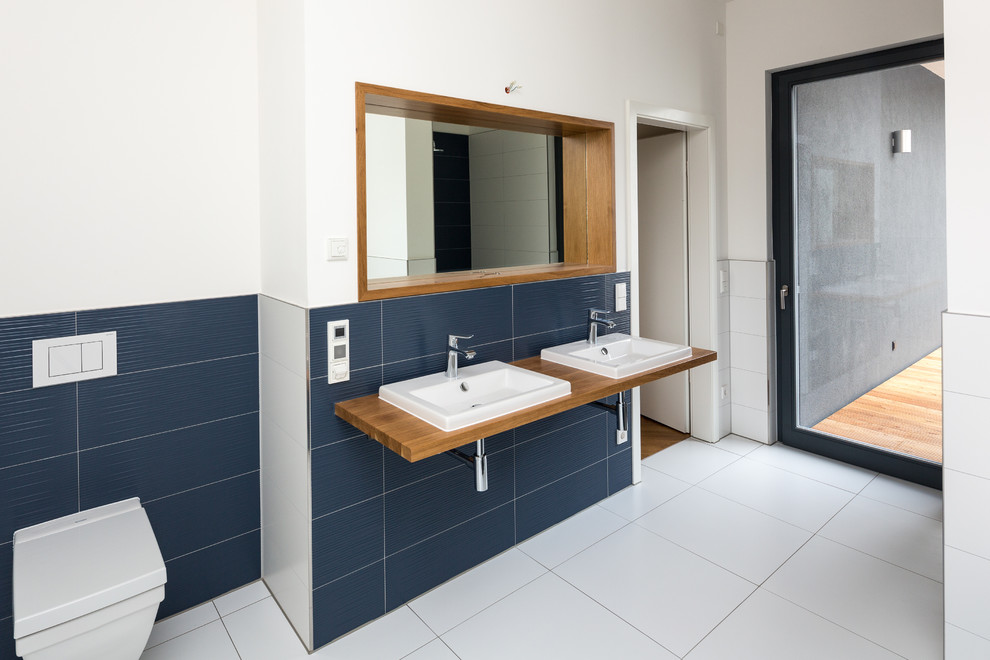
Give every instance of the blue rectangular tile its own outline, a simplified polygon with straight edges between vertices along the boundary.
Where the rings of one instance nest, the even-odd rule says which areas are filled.
[[[24,390],[0,394],[0,468],[68,453],[76,451],[76,384],[63,384],[43,388]]]
[[[589,420],[595,417],[603,415],[607,412],[597,406],[583,405],[578,407],[531,423],[515,429],[516,443],[522,443],[575,424]]]
[[[79,446],[84,449],[191,426],[221,419],[258,411],[258,356],[255,354],[83,382],[79,383]]]
[[[570,426],[530,441],[516,444],[516,492],[519,497],[551,482],[583,469],[608,457],[605,441],[606,421],[603,414],[585,422]]]
[[[612,495],[631,485],[632,483],[632,452],[627,443],[623,445],[626,449],[618,453],[609,456],[608,461],[608,494]]]
[[[511,339],[512,287],[504,286],[393,299],[382,302],[384,362],[388,363],[445,351],[448,335],[473,335],[472,339],[462,341],[461,345],[466,348]]]
[[[314,646],[318,648],[385,613],[385,585],[383,563],[380,562],[314,590],[312,595],[313,603],[313,630]]]
[[[175,431],[108,445],[81,452],[79,458],[81,508],[85,509],[136,496],[145,502],[259,470],[259,441],[258,412],[245,415]]]
[[[67,455],[28,463],[0,470],[0,539],[10,540],[15,530],[78,512],[77,477],[77,458],[75,453]]]
[[[463,469],[463,462],[447,453],[436,455],[429,458],[411,463],[392,451],[385,450],[385,491],[391,491],[459,466]],[[485,450],[489,455],[512,448],[514,441],[514,432],[511,430],[485,439]],[[464,453],[473,454],[475,450],[475,443],[471,442],[459,448]]]
[[[381,495],[384,491],[383,466],[385,446],[363,434],[356,437],[314,449],[311,453],[312,514],[316,518],[367,499]]]
[[[516,516],[516,542],[517,544],[607,497],[607,464],[605,460],[515,500]]]
[[[167,582],[165,586],[165,598],[159,607],[157,618],[161,619],[200,604],[260,578],[261,570],[260,552],[261,548],[260,531],[254,531],[218,544],[166,562]]]
[[[75,335],[75,312],[55,314],[5,318],[0,318],[0,393],[32,388],[32,342],[36,339],[54,338]]]
[[[587,328],[583,325],[514,338],[514,360],[520,360],[540,355],[541,349],[586,339]]]
[[[447,365],[447,353],[437,353],[432,355],[385,364],[383,368],[383,383],[388,384],[427,375],[445,372]],[[459,368],[496,360],[508,363],[513,361],[513,343],[511,339],[480,346],[471,346],[477,352],[474,360],[467,360],[463,357],[459,357]]]
[[[312,522],[312,571],[313,587],[317,588],[373,563],[382,561],[384,554],[384,498],[380,496],[316,519]]]
[[[350,343],[350,367],[352,371],[382,364],[382,303],[378,301],[366,302],[313,309],[309,311],[310,353],[310,378],[326,378],[328,373],[327,356],[327,322],[349,319]]]
[[[361,431],[336,416],[334,412],[334,403],[377,393],[382,383],[382,368],[377,366],[350,372],[350,380],[340,383],[328,384],[325,378],[310,380],[310,410],[311,430],[310,447],[314,448],[362,435]]]
[[[13,619],[12,618],[0,619],[0,659],[7,660],[13,660],[18,657],[15,653],[15,641],[13,637]]]
[[[496,509],[386,558],[386,609],[391,610],[398,607],[462,572],[487,560],[512,546],[514,542],[513,507],[511,502]]]
[[[226,540],[256,529],[260,527],[260,477],[258,471],[242,476],[167,497],[163,499],[143,503],[159,544],[162,554],[166,561]]]
[[[247,295],[234,297],[124,307],[78,312],[78,334],[117,331],[117,367],[120,374],[258,352],[257,295]]]
[[[513,498],[513,451],[503,451],[489,456],[489,489],[485,492],[476,492],[474,470],[465,465],[458,470],[451,470],[385,494],[385,512],[386,556],[390,555],[480,514],[500,506]]]
[[[12,616],[12,568],[13,544],[9,539],[8,541],[0,545],[0,620]]]
[[[513,335],[517,337],[575,326],[586,326],[589,308],[605,309],[604,276],[590,276],[513,285],[513,318],[514,322]]]

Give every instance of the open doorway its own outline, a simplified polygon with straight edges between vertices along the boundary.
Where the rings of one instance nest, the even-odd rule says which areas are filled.
[[[632,328],[633,334],[716,351],[718,342],[715,211],[715,145],[709,117],[629,101],[627,108],[627,196],[629,210],[626,241],[632,286]],[[632,428],[634,460],[633,482],[640,481],[640,457],[650,449],[657,425],[651,420],[654,416],[670,426],[660,434],[678,434],[661,440],[660,448],[689,435],[707,442],[719,441],[718,366],[713,363],[694,369],[674,386],[678,393],[667,401],[667,410],[644,401],[646,388],[636,388],[633,393]],[[667,209],[659,215],[653,214],[651,196],[665,198],[657,201]],[[655,271],[656,264],[667,267],[667,271]],[[647,409],[650,416],[640,416]]]

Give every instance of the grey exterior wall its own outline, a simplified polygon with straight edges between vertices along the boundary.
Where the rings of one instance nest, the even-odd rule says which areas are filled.
[[[805,84],[796,91],[797,232],[798,242],[799,404],[800,424],[809,428],[941,345],[941,313],[947,306],[946,281],[944,80],[918,65]],[[893,154],[890,143],[891,132],[910,128],[913,140],[913,153]]]

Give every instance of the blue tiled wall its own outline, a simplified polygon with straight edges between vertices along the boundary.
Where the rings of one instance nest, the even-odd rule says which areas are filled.
[[[381,384],[444,370],[446,334],[475,335],[462,344],[477,351],[476,361],[500,360],[508,362],[538,355],[542,348],[584,338],[588,307],[611,309],[615,282],[629,282],[628,272],[313,309],[310,313],[311,381],[311,435],[314,637],[317,648],[631,484],[631,452],[628,445],[614,445],[615,416],[587,405],[488,439],[489,491],[475,492],[473,475],[456,459],[444,454],[411,464],[333,415],[334,402],[376,393]],[[351,319],[351,381],[330,386],[326,379],[326,322]],[[629,332],[629,311],[610,315],[619,323],[615,331]]]
[[[260,577],[259,435],[257,297],[251,296],[0,319],[0,658],[13,658],[11,589],[12,535],[16,529],[129,497],[141,497],[167,564],[168,582],[158,617],[170,615]],[[116,330],[119,370],[117,377],[31,389],[31,340]]]

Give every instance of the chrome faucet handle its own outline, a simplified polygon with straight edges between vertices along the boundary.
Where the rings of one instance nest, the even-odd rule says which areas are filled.
[[[607,314],[611,313],[607,310],[595,308],[591,308],[587,311],[589,311],[589,319],[593,320],[597,320],[599,314]]]
[[[461,339],[471,339],[475,335],[462,336],[450,334],[448,336],[448,348],[458,348],[458,341]]]

